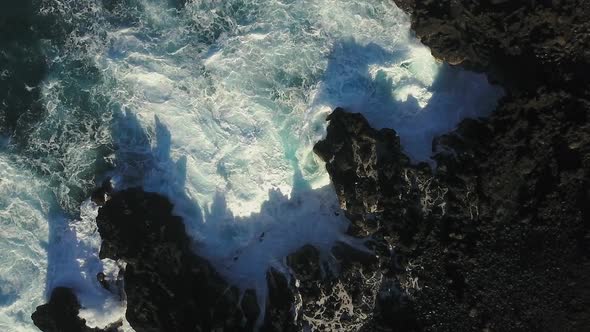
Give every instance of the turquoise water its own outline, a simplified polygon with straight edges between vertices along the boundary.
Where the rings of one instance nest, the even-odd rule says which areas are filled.
[[[338,202],[323,165],[311,148],[325,134],[326,116],[336,105],[364,113],[373,126],[396,128],[407,153],[416,161],[428,161],[433,137],[453,129],[462,118],[489,115],[502,91],[488,84],[484,76],[441,65],[410,33],[408,17],[387,0],[318,0],[314,1],[240,0],[198,0],[182,3],[144,0],[99,1],[44,0],[40,15],[63,25],[63,38],[42,41],[40,46],[49,63],[48,75],[38,87],[45,110],[24,146],[16,148],[5,142],[0,159],[2,165],[0,220],[4,226],[0,247],[11,254],[0,255],[0,325],[4,331],[32,331],[29,315],[53,286],[73,286],[87,310],[81,312],[91,325],[103,325],[121,316],[125,306],[100,288],[94,277],[101,269],[116,275],[117,263],[97,259],[100,242],[93,223],[97,208],[85,199],[97,182],[109,176],[117,189],[139,185],[168,196],[176,205],[176,213],[183,216],[197,252],[210,259],[224,277],[242,288],[257,287],[260,299],[264,301],[264,273],[270,266],[285,271],[284,256],[308,242],[320,247],[329,261],[328,249],[336,240],[353,241],[342,235],[348,223],[339,212]]]

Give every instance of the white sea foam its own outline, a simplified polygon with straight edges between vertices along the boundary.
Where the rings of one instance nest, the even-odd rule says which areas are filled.
[[[45,302],[44,293],[46,279],[47,255],[45,250],[48,242],[49,229],[47,220],[51,217],[51,198],[45,182],[35,177],[31,172],[23,171],[16,162],[7,157],[4,153],[0,151],[0,330],[10,332],[31,331],[31,321],[30,316],[34,309]]]
[[[118,321],[124,322],[125,330],[129,330],[128,325],[124,317],[126,303],[116,290],[110,291],[105,290],[97,280],[97,274],[102,271],[109,280],[116,280],[121,264],[108,259],[100,260],[99,255],[101,241],[95,220],[98,213],[98,208],[91,200],[86,200],[80,207],[80,218],[62,223],[53,223],[53,237],[49,248],[50,264],[47,273],[47,289],[51,290],[58,286],[71,287],[76,294],[81,305],[80,316],[85,319],[90,327],[104,327],[111,323]]]
[[[81,316],[87,319],[89,325],[102,327],[114,321],[122,320],[128,325],[124,318],[125,303],[119,300],[119,297],[104,290],[96,280],[96,274],[104,270],[107,275],[117,275],[119,266],[107,260],[101,262],[98,258],[98,251],[100,247],[100,238],[97,232],[95,220],[97,209],[93,203],[86,201],[81,208],[81,218],[77,220],[68,220],[62,213],[48,182],[40,178],[33,173],[22,168],[22,162],[0,151],[0,330],[8,332],[27,331],[36,331],[30,317],[37,306],[46,303],[52,289],[58,286],[72,287],[77,294],[82,305]]]
[[[398,128],[407,152],[417,160],[429,158],[432,138],[451,129],[465,116],[485,115],[490,112],[500,91],[489,86],[483,76],[451,69],[435,61],[427,50],[411,37],[406,16],[388,1],[287,1],[194,1],[183,12],[167,11],[148,1],[141,19],[150,25],[108,31],[109,48],[100,59],[104,73],[117,83],[119,99],[126,100],[120,122],[129,121],[147,130],[147,142],[124,136],[117,143],[129,151],[118,154],[124,170],[118,174],[123,183],[137,173],[137,167],[130,168],[125,156],[141,151],[152,165],[141,164],[143,185],[148,189],[166,194],[177,204],[176,212],[184,216],[200,253],[210,258],[227,278],[245,287],[254,286],[264,282],[264,273],[270,265],[279,265],[287,253],[308,242],[327,248],[339,237],[346,223],[337,215],[337,201],[322,164],[312,152],[313,145],[324,135],[326,114],[338,105],[365,113],[374,126]],[[203,34],[210,38],[206,44],[202,44]],[[297,181],[308,187],[296,189]]]
[[[167,195],[176,205],[175,212],[184,217],[189,232],[195,240],[195,250],[212,261],[224,277],[243,288],[255,287],[264,298],[264,274],[270,265],[282,270],[285,255],[309,242],[326,252],[336,240],[348,241],[342,234],[348,224],[339,212],[338,203],[323,164],[312,152],[313,145],[325,134],[325,116],[337,105],[364,113],[373,126],[396,128],[407,153],[416,160],[429,159],[432,137],[453,129],[462,118],[488,115],[502,91],[489,85],[482,75],[456,70],[438,62],[412,37],[407,16],[387,0],[291,0],[190,0],[182,10],[170,9],[164,0],[126,0],[112,13],[103,8],[101,0],[44,0],[44,13],[67,21],[73,28],[64,44],[43,44],[50,63],[50,74],[41,87],[48,114],[31,136],[29,164],[51,175],[50,188],[60,205],[71,212],[80,204],[78,194],[91,187],[105,145],[114,149],[103,161],[114,166],[113,179],[118,188],[136,185]],[[80,219],[71,222],[57,221],[53,224],[59,236],[50,237],[48,286],[73,286],[85,308],[81,314],[94,327],[120,318],[125,306],[96,282],[96,273],[104,269],[116,274],[116,264],[98,260],[99,239],[94,222],[97,208],[87,201],[82,204]],[[9,286],[24,300],[13,303],[39,303],[41,292],[26,293],[23,288],[3,281],[2,295]],[[41,250],[27,251],[16,246],[16,250],[43,271],[48,262]],[[41,203],[46,199],[26,197],[25,204]],[[23,239],[33,249],[39,239]],[[26,193],[29,187],[14,187],[18,193]],[[47,231],[34,233],[47,241]],[[40,286],[45,282],[43,272],[38,272]],[[12,167],[7,178],[20,172]],[[13,322],[12,318],[1,317],[0,322]],[[13,315],[9,308],[1,315]]]

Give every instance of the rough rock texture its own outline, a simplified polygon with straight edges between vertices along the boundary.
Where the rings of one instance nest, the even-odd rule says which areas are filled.
[[[362,115],[347,113],[338,107],[327,119],[330,123],[326,138],[315,145],[314,152],[326,162],[326,168],[334,180],[334,185],[343,209],[352,223],[349,233],[354,236],[359,237],[378,234],[383,237],[389,235],[396,235],[394,239],[386,239],[390,243],[398,243],[402,245],[412,245],[414,235],[419,232],[420,222],[425,216],[431,214],[436,206],[440,195],[432,193],[430,201],[421,202],[420,199],[427,191],[436,190],[427,164],[411,165],[408,157],[403,154],[399,139],[394,130],[390,129],[376,130],[370,127]],[[387,215],[386,219],[396,219],[396,223],[382,223],[383,219],[376,216]]]
[[[428,233],[428,225],[424,221],[442,214],[442,193],[433,181],[428,165],[411,165],[408,158],[402,153],[399,139],[392,129],[374,130],[361,115],[348,113],[338,108],[329,118],[330,122],[326,139],[316,144],[315,152],[327,162],[326,166],[333,177],[342,206],[351,222],[349,234],[360,239],[357,243],[338,242],[329,253],[321,253],[312,246],[304,246],[286,258],[286,264],[290,269],[286,275],[273,270],[268,273],[269,299],[267,303],[265,331],[390,331],[394,327],[399,330],[415,330],[419,327],[410,298],[417,287],[401,252],[411,252],[416,246],[416,239]],[[399,223],[390,223],[391,218]],[[398,245],[394,253],[393,246]]]
[[[411,326],[415,323],[411,319],[412,315],[406,315],[407,311],[411,311],[411,306],[405,305],[407,296],[398,292],[399,287],[383,263],[370,251],[360,251],[340,242],[333,248],[332,253],[338,264],[338,269],[331,268],[313,247],[307,246],[294,253],[287,258],[287,262],[292,269],[294,278],[296,278],[295,288],[299,296],[298,311],[298,317],[302,331],[378,331],[390,325],[403,326]],[[374,318],[386,316],[391,320],[377,320]]]
[[[437,139],[434,144],[438,168],[431,177],[423,167],[410,165],[395,149],[383,154],[383,148],[399,145],[393,132],[371,130],[360,117],[337,110],[331,115],[327,139],[316,146],[316,151],[325,160],[343,207],[353,222],[351,234],[358,236],[371,235],[383,271],[386,244],[393,246],[393,258],[401,267],[392,273],[409,300],[406,313],[415,325],[400,326],[387,321],[387,316],[377,304],[373,322],[385,330],[470,331],[585,331],[590,325],[590,247],[589,221],[590,129],[588,122],[590,107],[588,86],[590,50],[589,30],[590,4],[586,1],[417,1],[399,0],[397,4],[410,12],[416,33],[438,58],[486,73],[506,88],[507,95],[490,118],[483,121],[466,120],[453,132]]]
[[[587,89],[590,78],[587,74],[590,70],[590,24],[587,19],[590,11],[590,2],[583,0],[393,0],[397,5],[411,14],[413,29],[424,44],[430,47],[434,56],[453,64],[460,64],[468,68],[488,73],[491,78],[497,80],[510,89],[536,90],[540,86],[548,86],[554,89],[581,92]]]
[[[344,209],[353,223],[351,235],[369,235],[379,261],[377,270],[383,278],[376,284],[381,290],[391,288],[391,292],[379,291],[372,319],[365,325],[364,330],[406,331],[427,330],[437,331],[506,330],[582,331],[588,323],[589,284],[587,276],[589,271],[587,209],[587,172],[577,169],[578,177],[564,174],[553,184],[542,165],[536,179],[527,181],[513,174],[514,164],[498,170],[502,161],[510,160],[509,149],[492,156],[488,148],[477,153],[493,135],[486,124],[471,120],[463,122],[457,132],[439,139],[439,168],[433,177],[423,167],[410,165],[405,157],[400,157],[398,138],[389,130],[376,131],[359,115],[336,110],[331,117],[327,138],[316,146],[316,151],[326,162]],[[491,167],[482,164],[485,155],[495,162]],[[539,196],[539,189],[557,191]],[[397,158],[380,158],[380,152]],[[560,163],[567,163],[569,159],[559,156]],[[350,281],[344,288],[351,288],[356,284]],[[347,164],[341,160],[355,160]],[[387,247],[394,248],[389,255]],[[391,319],[403,319],[402,323]]]
[[[341,260],[340,278],[345,281],[340,285],[347,294],[354,294],[357,287],[371,284],[371,291],[363,292],[369,305],[355,315],[368,317],[351,331],[389,331],[393,329],[401,331],[419,330],[420,324],[414,311],[413,296],[420,288],[415,275],[415,254],[421,250],[421,243],[432,234],[432,227],[444,212],[444,190],[432,176],[427,164],[413,165],[402,152],[398,135],[391,129],[376,130],[370,127],[365,118],[359,114],[348,113],[338,108],[327,118],[330,122],[326,138],[315,146],[314,150],[326,163],[326,167],[332,178],[343,209],[352,224],[348,232],[353,236],[367,239],[367,247],[373,250],[365,254],[365,264],[361,269],[355,261],[355,253],[342,247],[334,247],[334,254]],[[358,277],[348,278],[347,275],[357,273],[357,271],[366,272]],[[355,302],[353,308],[362,308]]]
[[[100,210],[97,219],[97,225],[103,241],[99,257],[123,261],[127,263],[124,275],[124,288],[127,299],[127,307],[126,318],[136,331],[212,331],[218,329],[225,331],[246,331],[253,326],[252,316],[245,316],[241,309],[238,290],[225,282],[207,261],[193,253],[181,218],[172,215],[172,204],[165,198],[157,194],[145,192],[139,189],[131,189],[119,192],[115,192]]]
[[[70,332],[112,332],[116,331],[117,325],[112,326],[104,329],[94,328],[90,328],[86,326],[86,321],[78,317],[80,305],[74,293],[68,288],[58,287],[53,290],[51,296],[50,301],[46,304],[39,306],[31,316],[34,323],[41,331],[48,332],[61,332],[65,331]]]

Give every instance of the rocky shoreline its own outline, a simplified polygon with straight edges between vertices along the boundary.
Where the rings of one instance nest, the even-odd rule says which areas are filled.
[[[503,85],[507,93],[494,113],[486,120],[466,120],[453,132],[439,138],[432,143],[437,166],[432,175],[423,167],[410,165],[398,154],[394,161],[379,155],[383,147],[396,144],[394,135],[372,132],[352,116],[339,111],[331,116],[330,128],[336,133],[318,144],[343,206],[354,225],[354,233],[369,234],[383,247],[391,246],[402,268],[393,274],[407,300],[412,325],[386,324],[385,330],[414,331],[584,331],[590,324],[590,260],[589,207],[590,145],[588,67],[590,63],[590,26],[586,19],[590,13],[589,3],[581,1],[395,1],[412,15],[412,26],[423,43],[431,48],[435,56],[452,64],[487,73],[491,80]],[[376,307],[375,321],[384,323],[391,314]],[[381,254],[381,271],[388,269]]]
[[[485,73],[506,89],[506,95],[489,119],[465,120],[456,130],[433,141],[436,170],[425,164],[413,165],[404,153],[394,130],[374,130],[362,116],[337,109],[329,117],[328,136],[313,149],[325,162],[343,209],[351,222],[349,235],[366,240],[367,252],[340,243],[331,250],[340,270],[334,271],[325,265],[316,249],[307,245],[285,259],[293,274],[289,275],[272,270],[266,274],[270,292],[265,307],[258,303],[253,289],[242,295],[220,278],[208,262],[192,252],[181,218],[172,215],[172,204],[163,196],[134,189],[112,193],[102,190],[109,196],[96,219],[103,240],[100,257],[126,260],[125,287],[128,304],[127,320],[138,331],[317,331],[584,331],[590,324],[590,127],[587,120],[590,109],[590,3],[580,0],[528,1],[481,0],[394,1],[411,14],[413,30],[439,59]],[[76,317],[79,304],[61,290],[54,297],[69,300],[71,318],[64,319],[61,313],[51,309],[53,299],[34,314],[35,324],[44,331],[91,331]],[[41,316],[56,323],[39,325]],[[59,322],[75,325],[69,330]]]
[[[426,330],[555,331],[581,331],[590,326],[590,256],[589,211],[590,147],[589,104],[590,42],[590,4],[585,1],[399,1],[398,5],[412,14],[412,26],[418,37],[440,59],[486,73],[505,87],[507,94],[489,119],[463,122],[456,131],[438,139],[434,147],[438,164],[435,176],[448,190],[446,198],[447,211],[440,224],[441,239],[436,245],[442,252],[438,258],[430,249],[418,256],[425,262],[423,281],[438,280],[444,283],[444,276],[435,277],[432,273],[446,264],[446,279],[459,281],[461,291],[454,297],[444,297],[442,292],[422,291],[415,299],[416,304],[424,308],[419,318]],[[434,314],[424,315],[431,309]]]

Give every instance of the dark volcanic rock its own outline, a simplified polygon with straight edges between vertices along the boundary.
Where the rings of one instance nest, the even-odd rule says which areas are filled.
[[[460,64],[468,68],[486,72],[493,78],[500,81],[505,87],[535,90],[541,85],[549,85],[553,88],[574,91],[586,90],[590,78],[587,74],[590,70],[590,53],[588,49],[590,42],[590,23],[587,19],[590,12],[590,3],[585,0],[512,0],[508,1],[494,0],[473,1],[469,0],[393,0],[403,9],[412,15],[412,27],[422,42],[431,48],[434,56],[452,64]]]
[[[110,179],[110,178],[106,179],[102,183],[101,187],[98,188],[93,191],[91,195],[91,200],[98,206],[103,206],[111,193],[112,193],[113,189]]]
[[[334,251],[334,255],[340,265],[338,269],[321,259],[319,251],[311,246],[305,246],[287,258],[287,264],[292,270],[292,287],[295,291],[298,299],[296,303],[299,331],[358,331],[373,315],[374,303],[378,290],[378,281],[382,276],[374,254],[353,249],[344,244],[339,244]],[[342,258],[343,251],[350,255]]]
[[[293,332],[300,330],[296,321],[295,305],[295,292],[286,275],[272,268],[267,272],[268,296],[268,300],[266,303],[266,312],[264,325],[261,330],[264,332],[278,331]]]
[[[351,235],[370,236],[369,246],[378,254],[378,262],[369,269],[377,274],[346,281],[347,272],[359,270],[358,266],[348,268],[356,255],[349,253],[337,255],[344,261],[339,280],[345,279],[341,289],[349,290],[363,281],[379,280],[372,289],[378,288],[373,311],[363,330],[408,331],[426,330],[439,331],[470,331],[474,328],[506,331],[527,330],[581,330],[588,322],[589,285],[588,224],[588,174],[579,157],[558,143],[547,151],[535,151],[534,158],[521,165],[514,151],[518,144],[501,149],[502,140],[490,143],[495,134],[488,123],[470,120],[462,123],[457,132],[438,139],[438,172],[433,176],[423,168],[409,165],[405,157],[390,159],[377,157],[379,147],[389,147],[388,155],[399,156],[399,143],[394,133],[372,130],[361,116],[337,110],[331,116],[327,138],[315,148],[326,162],[343,206],[353,212],[348,214],[353,221]],[[542,162],[551,157],[559,178],[551,179],[551,172]],[[321,290],[310,293],[321,293],[332,286],[312,282],[307,283]],[[301,291],[304,303],[303,312],[314,305],[305,305],[305,291]],[[551,136],[548,132],[538,138],[545,139]],[[294,266],[306,266],[295,259]],[[353,160],[353,163],[342,163],[338,160]]]
[[[219,329],[225,331],[245,331],[254,326],[252,306],[248,305],[247,316],[242,312],[238,290],[226,283],[206,260],[194,254],[190,247],[190,241],[187,235],[181,218],[172,215],[172,204],[165,198],[157,194],[145,192],[139,189],[131,189],[113,193],[111,197],[99,211],[97,223],[103,241],[100,253],[100,258],[108,258],[126,261],[124,289],[127,297],[127,307],[126,318],[136,331],[211,331]]]
[[[31,317],[34,323],[41,331],[48,332],[61,332],[65,331],[70,332],[114,332],[117,328],[117,323],[113,326],[104,329],[94,328],[90,328],[86,326],[86,321],[78,317],[80,305],[75,295],[70,288],[58,287],[53,290],[51,296],[49,303],[39,306]]]
[[[435,140],[434,145],[437,168],[432,176],[423,166],[409,165],[393,132],[372,130],[362,117],[337,110],[331,115],[327,138],[316,146],[316,152],[325,160],[343,207],[353,224],[349,234],[370,237],[370,244],[378,255],[380,269],[388,278],[380,281],[380,292],[375,303],[375,317],[367,324],[368,330],[487,331],[584,331],[590,324],[590,212],[590,128],[588,121],[590,107],[588,83],[590,46],[589,33],[590,2],[584,1],[427,1],[395,0],[400,6],[410,12],[416,33],[438,58],[486,73],[506,88],[507,94],[489,120],[465,120],[456,130]],[[389,318],[402,313],[411,320],[405,325],[392,322]],[[386,296],[397,286],[406,297]],[[387,316],[384,309],[401,310]],[[393,254],[387,256],[387,246],[391,246]]]
[[[393,130],[389,129],[377,131],[370,127],[362,115],[345,113],[343,109],[337,108],[327,119],[331,121],[326,139],[317,143],[313,151],[326,162],[326,167],[333,179],[339,179],[333,182],[339,197],[341,205],[353,223],[352,234],[358,236],[366,236],[380,229],[379,221],[371,216],[372,213],[382,213],[385,204],[384,200],[404,191],[405,182],[398,176],[409,163],[408,158],[402,154],[399,140]],[[387,167],[378,168],[377,166],[387,164]],[[387,195],[381,194],[383,190],[387,191]]]
[[[348,113],[338,108],[327,118],[330,122],[326,138],[315,146],[314,151],[325,161],[343,208],[352,223],[349,233],[354,236],[361,237],[369,236],[367,245],[378,256],[372,256],[341,245],[335,247],[333,251],[341,263],[340,284],[345,289],[351,289],[350,294],[361,293],[365,298],[359,303],[354,303],[353,307],[358,308],[365,304],[366,308],[352,316],[368,316],[359,326],[363,331],[388,330],[395,326],[397,330],[419,330],[410,298],[418,287],[408,263],[424,238],[429,236],[432,222],[443,214],[443,196],[446,191],[435,182],[427,165],[411,165],[409,160],[402,152],[399,138],[392,129],[374,130],[361,114]],[[362,289],[370,285],[370,289]]]
[[[394,263],[388,242],[382,239],[371,244],[385,253],[379,260],[372,251],[340,243],[332,249],[332,261],[321,259],[319,251],[310,246],[305,246],[285,259],[291,273],[272,269],[267,272],[268,295],[265,303],[258,303],[256,292],[248,289],[240,299],[239,291],[223,281],[206,260],[193,253],[181,219],[172,215],[172,205],[165,197],[138,189],[111,193],[99,211],[97,224],[103,241],[99,257],[125,261],[124,286],[127,302],[126,318],[136,331],[255,331],[262,311],[265,315],[258,330],[266,332],[285,331],[323,331],[330,329],[337,331],[356,331],[360,329],[371,331],[385,324],[371,322],[372,317],[386,317],[397,325],[403,326],[411,315],[400,314],[411,310],[406,294],[400,291],[399,280],[391,272]],[[107,190],[100,188],[96,196],[102,198]],[[364,121],[358,128],[370,129]]]
[[[414,166],[402,152],[399,138],[393,129],[374,130],[362,115],[347,113],[338,107],[328,118],[329,124],[326,138],[315,145],[314,150],[326,163],[326,167],[332,179],[342,207],[352,224],[349,234],[359,237],[371,235],[395,235],[395,238],[385,239],[388,244],[401,244],[409,246],[413,245],[413,237],[420,231],[421,221],[426,215],[440,213],[438,204],[442,203],[440,195],[436,193],[438,189],[432,179],[428,165],[422,164]],[[430,193],[430,201],[419,201],[425,191]],[[396,219],[396,223],[387,222]]]

